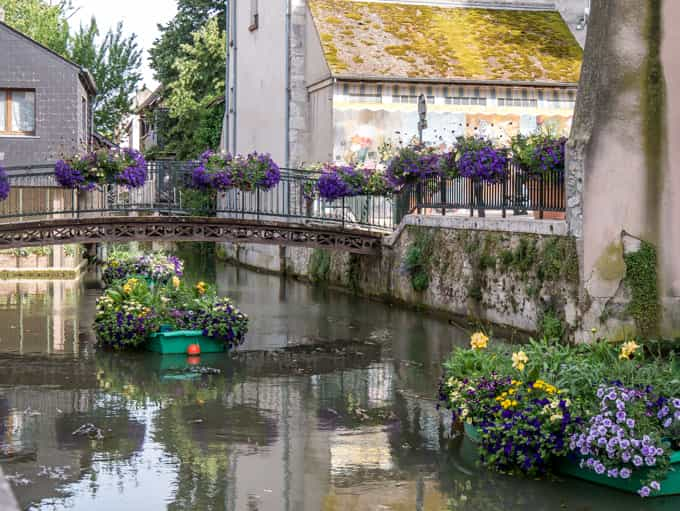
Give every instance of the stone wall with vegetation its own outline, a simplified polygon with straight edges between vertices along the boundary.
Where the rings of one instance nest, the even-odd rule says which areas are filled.
[[[579,280],[577,252],[573,238],[565,236],[455,229],[440,229],[417,226],[407,226],[391,247],[384,247],[380,255],[370,256],[311,249],[247,246],[237,247],[230,245],[222,249],[222,256],[254,268],[289,274],[322,285],[336,286],[361,295],[456,315],[463,315],[523,330],[534,331],[563,329],[565,335],[579,328],[578,298]]]

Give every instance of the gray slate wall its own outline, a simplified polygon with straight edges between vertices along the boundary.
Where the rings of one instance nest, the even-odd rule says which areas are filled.
[[[87,134],[82,130],[81,109],[81,98],[87,98],[87,94],[79,78],[79,69],[48,51],[18,35],[0,23],[0,88],[17,88],[34,89],[36,93],[36,133],[34,137],[0,135],[0,165],[6,166],[35,163],[53,160],[64,154],[70,154],[86,146]]]

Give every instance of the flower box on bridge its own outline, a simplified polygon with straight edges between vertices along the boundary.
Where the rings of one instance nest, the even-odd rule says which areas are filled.
[[[633,473],[629,479],[611,478],[604,474],[600,475],[593,471],[580,467],[580,460],[571,456],[561,458],[556,467],[558,473],[564,475],[573,477],[593,483],[634,494],[643,486],[649,469],[642,469]],[[661,489],[653,493],[653,497],[680,495],[680,451],[676,451],[671,454],[670,461],[671,465],[668,475],[664,480],[660,481]],[[481,443],[481,436],[479,430],[470,424],[464,423],[465,436],[472,442],[476,444]]]
[[[210,353],[219,353],[224,352],[228,349],[224,343],[203,335],[202,331],[198,330],[179,330],[177,331],[163,331],[153,334],[146,346],[147,351],[165,354],[186,354],[190,345],[196,344],[200,346],[201,354]]]

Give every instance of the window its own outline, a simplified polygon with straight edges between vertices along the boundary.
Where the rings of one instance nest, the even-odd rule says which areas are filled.
[[[350,101],[361,103],[382,103],[382,94],[369,94],[359,92],[361,93],[351,93],[347,95]]]
[[[538,99],[531,99],[509,98],[498,98],[498,106],[513,107],[523,107],[538,108]]]
[[[0,134],[23,135],[35,135],[35,92],[27,90],[19,90],[5,89],[0,91]]]
[[[250,22],[249,29],[251,32],[258,29],[259,23],[258,0],[250,0]]]
[[[472,105],[487,106],[487,98],[485,97],[454,96],[448,96],[444,98],[446,104],[461,105]]]

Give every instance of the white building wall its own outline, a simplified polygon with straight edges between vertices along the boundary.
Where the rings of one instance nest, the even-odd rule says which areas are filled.
[[[279,0],[258,0],[258,28],[251,31],[251,2],[232,2],[235,7],[231,23],[232,53],[230,63],[231,84],[232,88],[229,151],[245,153],[255,150],[270,153],[279,164],[285,164],[286,123],[286,2]]]

